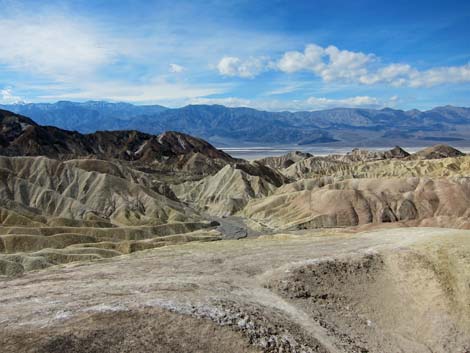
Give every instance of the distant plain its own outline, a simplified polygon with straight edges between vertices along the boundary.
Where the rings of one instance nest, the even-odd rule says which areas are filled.
[[[307,145],[272,145],[270,146],[241,146],[217,147],[235,158],[240,158],[248,160],[254,160],[262,158],[282,155],[294,151],[299,151],[311,154],[315,156],[325,156],[333,154],[345,154],[358,147],[317,146]],[[422,149],[427,146],[400,146],[410,153],[414,153]],[[395,146],[384,146],[382,147],[371,147],[363,148],[371,151],[387,151]],[[462,147],[459,147],[459,150],[465,153],[470,153],[470,146],[466,146]]]

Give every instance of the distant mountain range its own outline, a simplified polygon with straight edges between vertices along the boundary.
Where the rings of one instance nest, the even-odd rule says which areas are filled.
[[[172,109],[157,105],[138,106],[130,104],[93,101],[82,103],[62,101],[55,103],[40,103],[0,105],[0,108],[30,117],[41,125],[50,125],[69,130],[75,130],[85,134],[101,130],[138,130],[146,133],[157,134],[170,130],[178,131],[200,137],[220,146],[256,144],[329,144],[339,146],[383,146],[388,145],[421,146],[434,144],[438,142],[448,142],[460,146],[470,146],[470,108],[449,106],[439,107],[426,111],[411,110],[406,111],[387,108],[379,110],[370,109],[340,108],[319,111],[291,112],[269,112],[246,108],[230,108],[219,105],[191,105],[180,108]]]

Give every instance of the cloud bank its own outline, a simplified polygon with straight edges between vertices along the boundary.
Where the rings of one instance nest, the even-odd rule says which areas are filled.
[[[392,107],[396,105],[398,98],[394,96],[384,100],[369,96],[355,96],[346,98],[334,99],[323,97],[312,97],[302,100],[292,100],[287,102],[280,100],[255,100],[232,97],[224,98],[195,98],[188,101],[187,104],[218,104],[230,107],[246,107],[263,110],[272,111],[308,111],[326,109],[338,107],[361,108],[379,109],[386,107]]]
[[[0,32],[2,36],[0,43],[0,62],[7,68],[12,71],[28,72],[37,75],[42,75],[62,80],[72,76],[77,76],[87,74],[112,61],[120,52],[109,42],[100,37],[96,30],[89,25],[76,20],[72,20],[61,16],[49,17],[45,20],[39,16],[35,20],[30,17],[20,18],[0,18]]]
[[[437,67],[421,71],[407,64],[397,63],[381,65],[380,60],[373,54],[368,54],[346,50],[341,50],[335,46],[322,47],[315,44],[308,44],[303,51],[287,51],[279,59],[270,61],[266,58],[251,58],[244,60],[237,57],[225,57],[221,59],[217,67],[222,76],[235,76],[252,78],[267,70],[275,70],[290,74],[298,72],[310,72],[325,82],[339,82],[366,85],[384,84],[398,87],[402,86],[417,87],[430,87],[438,85],[470,82],[470,63],[460,66]]]
[[[253,78],[258,75],[262,72],[270,68],[270,64],[267,58],[263,57],[257,57],[259,58],[252,57],[247,59],[243,61],[236,57],[225,56],[218,62],[217,68],[220,74],[224,76],[236,76],[244,78]]]
[[[12,90],[8,88],[3,88],[5,89],[0,89],[0,104],[10,104],[21,103],[23,100],[19,97],[13,94]]]

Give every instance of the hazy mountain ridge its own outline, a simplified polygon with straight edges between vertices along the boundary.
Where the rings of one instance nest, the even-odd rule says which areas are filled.
[[[270,112],[247,108],[230,108],[219,105],[189,105],[181,108],[171,109],[156,105],[138,106],[126,103],[90,102],[79,103],[62,101],[53,104],[43,103],[4,105],[0,107],[32,118],[38,123],[86,133],[102,130],[137,130],[148,133],[156,134],[169,130],[179,131],[203,138],[213,143],[226,141],[237,142],[292,144],[343,143],[352,146],[358,145],[403,144],[403,142],[427,145],[431,141],[451,141],[470,145],[470,108],[447,106],[439,107],[426,111],[411,110],[407,111],[385,108],[380,110],[352,108],[338,108],[318,111],[288,112]]]
[[[45,125],[50,125],[69,130],[76,130],[83,133],[88,133],[100,130],[110,130],[123,129],[126,124],[126,120],[130,119],[138,115],[155,114],[167,109],[168,108],[157,105],[138,106],[127,103],[111,103],[103,101],[90,101],[81,103],[77,102],[64,101],[60,101],[55,103],[32,103],[22,104],[0,105],[0,108],[33,118],[38,124]]]

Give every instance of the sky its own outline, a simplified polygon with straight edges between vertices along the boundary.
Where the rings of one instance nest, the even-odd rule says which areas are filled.
[[[178,107],[190,104],[222,104],[228,106],[244,106],[273,111],[317,110],[338,107],[391,108],[424,110],[443,105],[470,106],[470,0],[427,1],[327,0],[310,1],[252,0],[163,1],[143,0],[70,0],[26,1],[0,0],[0,103],[104,100]]]

